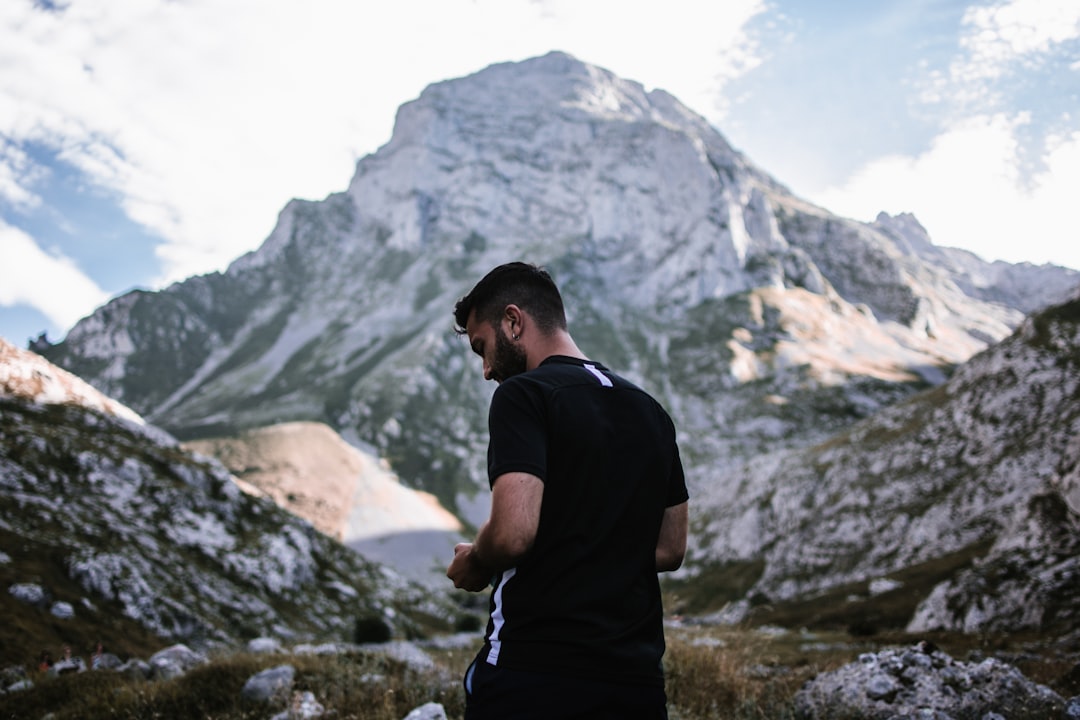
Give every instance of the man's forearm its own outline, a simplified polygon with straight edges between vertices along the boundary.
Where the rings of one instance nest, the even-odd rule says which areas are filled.
[[[520,540],[512,536],[507,539],[506,534],[500,535],[489,520],[482,525],[473,544],[473,550],[477,562],[490,570],[492,574],[514,567],[528,549]]]

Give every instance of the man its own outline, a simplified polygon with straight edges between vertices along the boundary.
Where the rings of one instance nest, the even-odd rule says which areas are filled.
[[[489,412],[488,474],[492,492],[490,515],[473,542],[458,545],[447,573],[457,587],[476,592],[494,583],[485,644],[466,674],[466,720],[589,718],[667,718],[661,658],[665,649],[658,572],[678,569],[685,553],[688,517],[687,492],[672,421],[662,407],[644,391],[584,356],[568,332],[562,298],[549,273],[533,265],[512,263],[492,269],[454,308],[456,327],[483,361],[483,376],[498,383]]]

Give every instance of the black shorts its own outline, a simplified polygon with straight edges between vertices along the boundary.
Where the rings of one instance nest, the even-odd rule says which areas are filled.
[[[622,684],[561,675],[515,670],[494,666],[478,658],[470,666],[465,677],[466,705],[465,720],[668,720],[664,687],[636,684]]]

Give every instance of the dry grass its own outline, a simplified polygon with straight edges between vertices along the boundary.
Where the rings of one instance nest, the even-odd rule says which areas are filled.
[[[240,694],[245,681],[257,672],[286,663],[296,667],[294,693],[310,691],[327,710],[325,717],[343,720],[401,720],[413,709],[430,701],[442,704],[451,720],[463,718],[464,700],[460,679],[474,652],[473,648],[430,651],[438,670],[418,674],[403,664],[380,655],[356,652],[329,656],[256,655],[239,653],[212,658],[210,663],[171,681],[133,680],[107,670],[53,678],[35,677],[35,688],[0,697],[0,720],[44,717],[51,712],[53,720],[116,718],[123,720],[158,718],[204,720],[262,720],[286,709],[289,697],[269,705],[245,701]],[[680,627],[668,629],[667,682],[671,720],[794,720],[793,696],[813,676],[855,660],[860,653],[915,643],[915,639],[907,636],[855,638],[843,633],[806,633],[724,628]],[[1032,644],[1005,637],[991,638],[936,637],[933,642],[959,660],[971,653],[1007,655],[1021,651],[1032,658]],[[1016,663],[1027,676],[1069,694],[1064,686],[1071,664],[1063,664],[1048,652],[1045,660]]]
[[[328,711],[326,716],[343,720],[399,720],[416,707],[432,701],[442,703],[451,717],[462,717],[464,708],[458,681],[447,673],[415,673],[400,663],[375,654],[356,653],[328,656],[277,656],[240,653],[217,658],[175,680],[159,681],[135,680],[110,671],[95,671],[52,678],[41,676],[34,678],[35,688],[0,697],[0,719],[40,718],[50,714],[54,720],[97,719],[142,720],[154,718],[205,720],[262,720],[286,709],[295,694],[309,690]],[[243,699],[241,692],[245,682],[257,672],[288,663],[296,669],[293,695],[268,704]]]
[[[792,701],[794,695],[805,682],[819,672],[838,667],[859,651],[846,644],[840,644],[833,650],[824,642],[815,650],[800,649],[808,643],[797,635],[726,629],[701,630],[669,631],[666,659],[668,696],[673,720],[783,720],[794,717]]]

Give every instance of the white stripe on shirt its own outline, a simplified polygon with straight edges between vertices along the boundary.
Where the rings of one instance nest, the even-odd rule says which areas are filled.
[[[510,568],[502,573],[501,579],[493,597],[494,601],[494,608],[491,615],[493,626],[492,632],[489,638],[490,649],[487,656],[487,662],[492,665],[496,665],[501,651],[501,644],[500,633],[505,623],[503,599],[503,591],[507,582],[516,574],[516,568]]]
[[[604,387],[613,387],[612,381],[592,364],[584,364],[584,368],[594,375]]]

